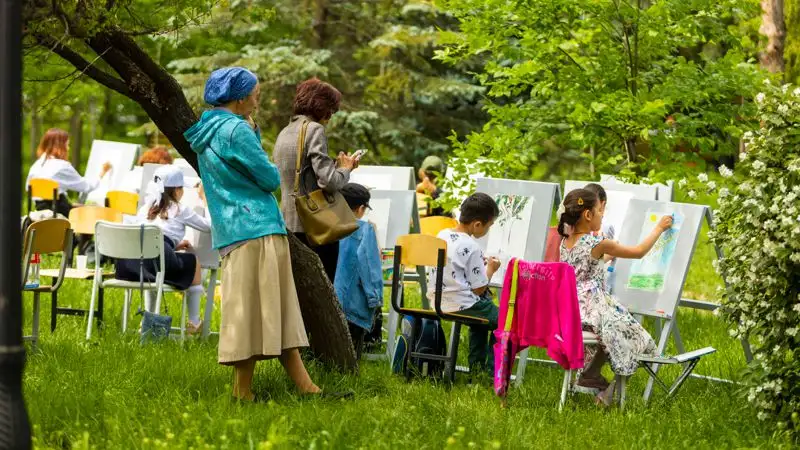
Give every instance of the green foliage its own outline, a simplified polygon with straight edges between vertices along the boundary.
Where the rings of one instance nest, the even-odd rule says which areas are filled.
[[[749,100],[762,76],[749,54],[753,46],[744,47],[741,24],[758,13],[757,2],[734,0],[661,0],[649,2],[628,0],[526,1],[496,0],[444,0],[442,4],[460,20],[460,31],[446,33],[437,58],[445,62],[460,63],[478,58],[485,63],[479,79],[488,89],[490,119],[481,132],[471,134],[463,145],[456,145],[456,154],[471,159],[483,157],[520,168],[511,172],[518,177],[530,174],[532,166],[553,153],[549,146],[563,151],[567,167],[581,160],[584,173],[591,162],[598,171],[616,173],[625,167],[641,176],[669,161],[697,161],[736,153],[736,139],[748,127],[753,108]]]
[[[785,49],[784,54],[786,67],[785,74],[785,81],[789,83],[800,84],[800,2],[790,0],[784,2],[785,12],[786,34]]]
[[[759,411],[758,416],[762,419],[772,418],[779,431],[787,430],[797,438],[800,434],[800,306],[800,150],[800,88],[793,90],[787,85],[781,88],[768,84],[756,98],[763,127],[745,135],[747,150],[740,157],[735,176],[719,192],[719,208],[716,213],[717,230],[711,235],[712,241],[722,248],[726,256],[718,268],[728,284],[723,311],[732,326],[731,335],[735,337],[748,336],[757,343],[748,398]]]
[[[331,147],[338,151],[369,148],[367,163],[416,165],[427,154],[444,154],[448,148],[448,137],[453,129],[464,135],[476,129],[487,119],[481,108],[484,88],[477,85],[469,74],[470,65],[452,66],[432,59],[442,31],[455,25],[453,18],[425,1],[395,1],[358,4],[346,2],[329,3],[256,0],[217,5],[206,21],[186,29],[178,36],[166,36],[161,40],[170,44],[168,67],[183,85],[190,103],[202,109],[202,89],[208,73],[215,68],[230,65],[241,65],[256,71],[262,84],[262,102],[257,117],[268,143],[288,121],[296,83],[315,76],[330,82],[343,93],[342,111],[332,119],[328,132]],[[253,20],[252,11],[262,11],[257,20]],[[212,50],[208,41],[221,44]]]

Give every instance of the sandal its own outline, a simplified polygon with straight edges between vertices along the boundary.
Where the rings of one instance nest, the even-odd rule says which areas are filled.
[[[595,397],[595,401],[596,405],[604,407],[609,407],[614,403],[615,380],[613,380],[606,389],[601,392]]]
[[[201,320],[196,324],[190,321],[187,321],[186,326],[186,334],[189,335],[194,335],[198,334],[202,331],[203,321]]]

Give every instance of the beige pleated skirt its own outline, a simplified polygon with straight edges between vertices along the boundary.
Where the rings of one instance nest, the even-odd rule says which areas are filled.
[[[281,350],[309,346],[301,314],[293,277],[288,240],[284,235],[269,235],[249,241],[235,249],[222,260],[221,323],[218,357],[218,363],[228,365],[251,358],[266,359],[280,356]]]

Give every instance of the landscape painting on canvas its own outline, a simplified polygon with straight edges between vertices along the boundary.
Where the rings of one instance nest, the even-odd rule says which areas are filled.
[[[526,246],[533,206],[535,199],[531,196],[498,194],[494,197],[499,209],[499,215],[489,232],[485,255],[497,257],[501,262],[501,267],[495,274],[491,281],[494,284],[502,284],[504,279],[506,266],[512,257],[525,258]]]
[[[678,238],[683,220],[683,216],[678,213],[672,213],[673,219],[672,228],[663,233],[648,254],[640,260],[634,261],[631,267],[630,274],[627,285],[628,289],[633,289],[652,292],[662,292],[667,281],[667,276],[675,251]],[[649,210],[645,216],[645,221],[642,227],[639,242],[645,239],[653,230],[664,213]]]

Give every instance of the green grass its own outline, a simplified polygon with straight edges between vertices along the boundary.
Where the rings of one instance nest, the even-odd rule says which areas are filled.
[[[549,366],[530,364],[523,386],[511,389],[508,409],[502,410],[487,381],[468,385],[463,375],[451,389],[432,381],[418,380],[409,383],[389,373],[388,362],[363,362],[360,376],[341,375],[309,362],[312,377],[326,389],[353,389],[356,393],[355,401],[339,402],[299,400],[276,360],[258,364],[255,380],[256,390],[271,399],[267,404],[243,405],[230,402],[231,369],[216,364],[216,340],[156,343],[141,347],[135,333],[121,334],[121,293],[107,292],[105,328],[88,343],[84,342],[85,318],[60,316],[56,333],[49,332],[49,299],[43,297],[40,347],[29,355],[24,377],[24,389],[33,427],[35,446],[39,448],[370,448],[755,448],[773,448],[781,446],[739,394],[739,386],[690,378],[678,396],[669,401],[658,391],[649,405],[642,404],[641,396],[646,378],[642,371],[633,378],[629,391],[629,408],[624,412],[596,408],[588,397],[575,396],[560,415],[556,409],[563,371]],[[680,318],[685,342],[692,348],[713,344],[720,351],[702,361],[697,372],[724,378],[735,378],[745,363],[738,343],[728,338],[724,324],[711,314],[682,310]],[[60,297],[60,305],[87,306],[89,283],[66,282]],[[26,331],[30,331],[30,295],[25,295]],[[180,312],[177,296],[168,301],[172,315]],[[462,335],[461,355],[466,355],[466,332]]]

